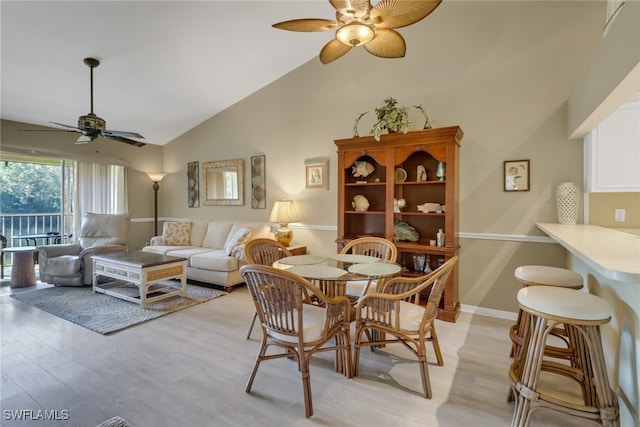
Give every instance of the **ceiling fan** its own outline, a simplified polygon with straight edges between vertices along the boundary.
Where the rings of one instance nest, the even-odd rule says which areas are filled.
[[[296,19],[273,24],[274,28],[292,31],[305,32],[315,32],[336,29],[336,37],[323,47],[319,56],[322,63],[327,64],[343,56],[354,47],[363,45],[368,52],[376,56],[384,58],[397,58],[404,57],[406,50],[406,44],[404,38],[394,29],[409,26],[423,19],[439,6],[442,0],[383,0],[372,7],[370,0],[328,0],[336,10],[336,21],[332,20],[316,18],[304,19]]]
[[[95,140],[97,137],[101,136],[138,147],[144,146],[147,144],[128,138],[145,138],[137,132],[118,131],[106,129],[106,121],[93,113],[93,69],[100,64],[99,60],[92,58],[86,58],[82,61],[90,68],[90,113],[79,117],[77,127],[55,122],[49,122],[51,123],[71,129],[72,130],[59,130],[61,131],[83,133],[75,144],[85,144]]]

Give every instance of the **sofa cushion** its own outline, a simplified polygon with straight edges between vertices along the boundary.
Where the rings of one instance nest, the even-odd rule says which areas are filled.
[[[212,251],[211,249],[198,247],[175,247],[175,248],[165,253],[166,255],[171,256],[185,258],[190,261],[186,264],[189,266],[191,265],[190,262],[191,257],[197,254],[203,253]]]
[[[162,235],[165,245],[174,246],[186,246],[190,245],[191,223],[189,222],[165,222],[163,225],[163,233]]]
[[[172,251],[178,250],[182,250],[194,248],[201,249],[196,246],[180,246],[158,245],[152,245],[150,246],[145,246],[142,250],[146,252],[161,254],[167,254]]]
[[[251,235],[252,231],[248,228],[244,227],[239,227],[234,231],[230,232],[228,237],[223,249],[224,249],[227,255],[232,255],[233,249],[242,244],[246,243],[249,239]]]
[[[211,221],[208,225],[207,232],[204,238],[202,245],[204,247],[214,249],[223,249],[229,234],[232,227],[232,222],[223,222]]]
[[[208,229],[209,221],[207,220],[193,220],[191,228],[191,235],[190,237],[191,245],[198,246],[202,247],[204,239]]]
[[[239,269],[239,260],[236,258],[228,256],[224,250],[220,249],[221,250],[212,250],[191,256],[190,261],[190,266],[196,268],[200,268],[204,270],[209,270],[230,272]]]

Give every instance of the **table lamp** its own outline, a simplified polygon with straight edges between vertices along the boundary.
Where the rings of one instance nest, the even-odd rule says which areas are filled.
[[[292,240],[293,232],[286,227],[289,223],[298,221],[298,215],[292,200],[283,199],[275,202],[268,222],[274,222],[279,224],[281,226],[275,231],[276,240],[285,245],[285,246],[289,246]]]

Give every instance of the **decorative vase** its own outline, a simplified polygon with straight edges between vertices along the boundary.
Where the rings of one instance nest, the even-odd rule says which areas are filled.
[[[426,259],[426,255],[424,254],[418,253],[414,253],[412,257],[413,257],[414,271],[418,272],[422,272],[424,268]]]
[[[558,218],[559,224],[576,224],[578,219],[579,197],[579,190],[578,186],[570,182],[559,184],[556,190],[556,199]]]
[[[440,182],[445,180],[445,164],[442,162],[438,162],[436,173],[436,176]]]
[[[445,245],[445,235],[442,229],[439,229],[436,235],[437,246],[440,247],[444,247]]]

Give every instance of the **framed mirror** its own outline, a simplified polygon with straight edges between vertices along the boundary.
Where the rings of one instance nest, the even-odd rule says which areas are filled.
[[[204,205],[244,205],[243,183],[244,171],[244,161],[241,159],[216,161],[203,163],[203,180],[205,184],[205,192]]]

